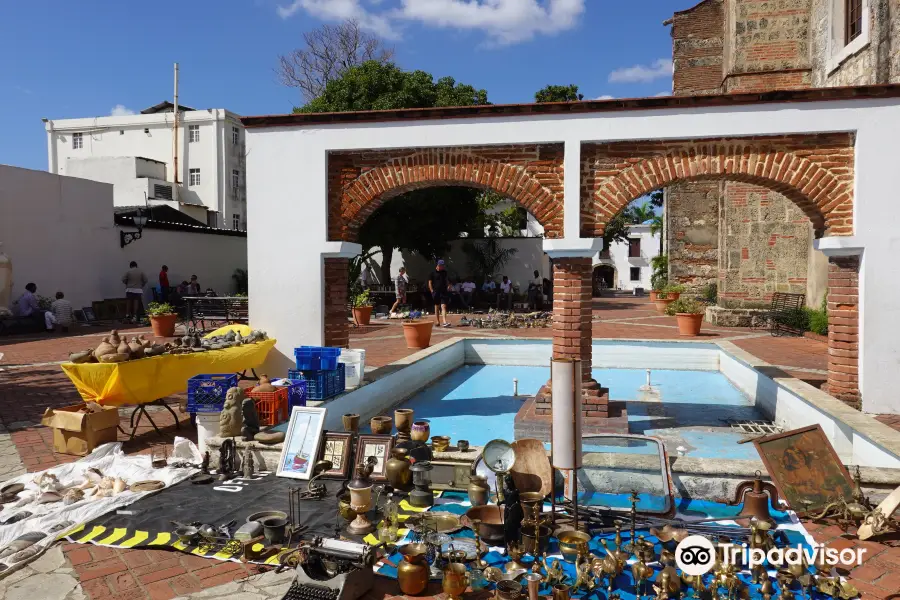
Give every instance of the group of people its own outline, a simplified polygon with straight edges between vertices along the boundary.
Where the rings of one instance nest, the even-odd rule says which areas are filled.
[[[43,326],[47,332],[54,332],[57,326],[64,332],[68,332],[74,321],[74,315],[73,308],[70,302],[66,300],[62,291],[56,292],[55,299],[50,305],[49,310],[42,308],[36,294],[37,288],[35,283],[31,282],[25,285],[25,291],[15,302],[13,306],[13,312],[15,316],[33,319],[39,327]]]
[[[143,300],[144,290],[148,282],[146,275],[138,266],[137,262],[131,261],[128,271],[122,276],[122,281],[125,286],[126,302],[126,320],[136,321],[143,309]],[[186,296],[198,296],[203,293],[196,275],[192,275],[189,281],[183,281],[173,289],[169,282],[168,273],[169,269],[167,265],[162,265],[158,278],[158,294],[160,302],[176,302]]]
[[[427,283],[427,291],[435,307],[435,316],[438,326],[445,327],[451,326],[447,316],[448,307],[456,303],[464,310],[469,311],[474,304],[477,287],[471,278],[451,280],[444,260],[438,260],[434,270],[430,274]],[[511,310],[515,291],[513,284],[505,274],[499,284],[489,277],[480,288],[489,301],[496,295],[496,307]],[[541,277],[539,271],[535,270],[528,289],[528,301],[530,306],[537,308],[542,304],[546,280]],[[395,281],[395,302],[389,311],[395,313],[399,306],[407,303],[407,293],[409,282],[405,267],[401,267]]]

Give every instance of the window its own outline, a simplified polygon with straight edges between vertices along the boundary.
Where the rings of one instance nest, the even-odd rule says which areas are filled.
[[[641,242],[640,238],[629,238],[629,251],[628,258],[641,258]]]
[[[240,228],[240,214],[235,213],[234,215],[233,213],[233,230],[239,230]]]
[[[240,132],[238,127],[233,126],[232,129],[232,143],[236,145],[240,143]]]
[[[845,44],[848,44],[862,34],[862,0],[844,0],[845,4]]]
[[[208,211],[207,216],[207,225],[213,228],[217,228],[217,213],[213,211]]]
[[[641,267],[630,267],[630,279],[632,282],[641,281]]]
[[[235,191],[240,187],[240,170],[232,170],[232,186]]]
[[[189,125],[188,129],[189,133],[189,143],[200,142],[200,134],[199,125]]]
[[[72,133],[72,149],[83,149],[83,133]]]
[[[190,168],[189,171],[189,186],[196,186],[200,185],[200,168]]]

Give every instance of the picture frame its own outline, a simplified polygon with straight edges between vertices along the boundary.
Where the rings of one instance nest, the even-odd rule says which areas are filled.
[[[82,310],[86,322],[93,322],[97,320],[94,311],[92,307],[84,307],[80,310]]]
[[[309,480],[318,455],[326,412],[326,407],[308,407],[294,406],[291,413],[289,424],[276,473],[277,476],[305,480]]]
[[[820,511],[836,496],[851,498],[853,494],[853,484],[850,475],[819,424],[755,439],[753,443],[780,495],[800,517]]]
[[[325,431],[320,456],[320,460],[328,460],[333,463],[333,468],[323,473],[322,478],[327,479],[348,479],[351,472],[351,458],[352,442],[353,434],[345,432],[335,432]]]
[[[377,461],[369,478],[374,481],[387,481],[386,473],[387,463],[390,456],[394,440],[392,435],[363,435],[359,435],[354,460],[354,468],[365,460],[369,456],[375,456]]]

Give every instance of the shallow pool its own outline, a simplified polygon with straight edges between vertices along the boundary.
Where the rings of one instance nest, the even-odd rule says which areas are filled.
[[[593,369],[594,378],[610,389],[610,399],[626,401],[630,432],[661,437],[670,453],[702,458],[727,458],[751,460],[758,457],[752,444],[736,445],[743,436],[731,431],[725,422],[729,419],[757,419],[762,418],[750,401],[719,372],[697,371],[655,370],[651,372],[651,383],[656,393],[649,395],[639,390],[646,382],[646,371],[634,369]],[[527,397],[535,394],[549,379],[549,368],[516,366],[470,366],[462,367],[434,382],[400,406],[414,409],[416,419],[430,420],[432,433],[450,436],[453,442],[463,438],[474,445],[483,445],[494,438],[512,440],[514,436],[514,418]],[[513,379],[517,379],[519,396],[513,396]],[[586,445],[585,451],[601,451]]]

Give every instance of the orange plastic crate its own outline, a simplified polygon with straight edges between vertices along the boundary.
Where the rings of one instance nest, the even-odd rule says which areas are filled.
[[[288,399],[289,391],[289,387],[280,387],[274,392],[255,392],[253,387],[247,391],[247,396],[253,398],[259,418],[260,424],[266,426],[276,425],[286,421],[289,416],[288,412],[289,404]]]

